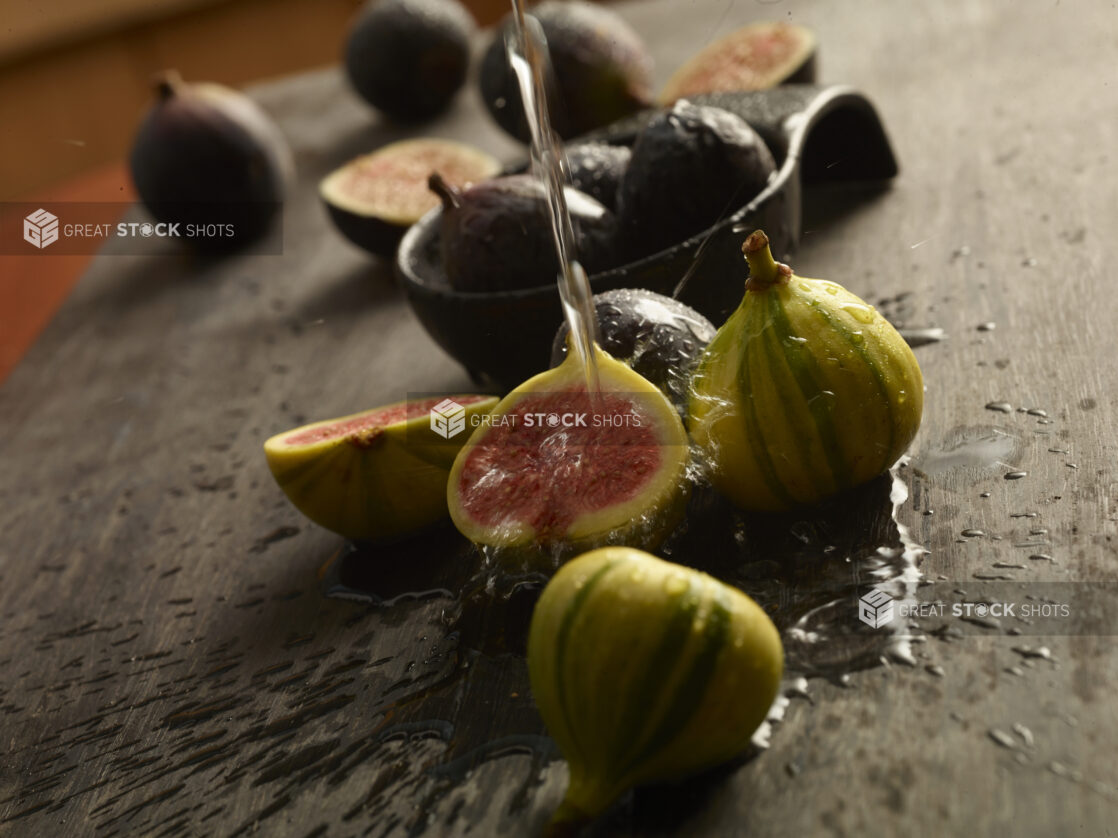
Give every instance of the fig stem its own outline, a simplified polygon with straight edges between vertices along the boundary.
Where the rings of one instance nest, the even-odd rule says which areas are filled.
[[[185,83],[179,71],[172,69],[159,74],[155,77],[154,86],[157,97],[161,100],[165,101],[177,96],[182,89]]]
[[[444,180],[440,173],[436,171],[431,173],[428,179],[428,185],[429,189],[437,194],[441,200],[446,210],[458,209],[461,205],[459,192]]]
[[[772,256],[768,236],[761,230],[756,230],[748,236],[742,246],[742,251],[748,262],[750,274],[746,282],[746,291],[763,291],[777,284],[786,283],[793,273],[789,266],[775,261]]]

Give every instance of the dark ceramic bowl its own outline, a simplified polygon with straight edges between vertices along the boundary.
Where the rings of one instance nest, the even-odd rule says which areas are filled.
[[[740,249],[744,235],[756,228],[766,230],[778,259],[792,250],[800,239],[803,185],[840,181],[881,181],[897,174],[896,161],[878,115],[867,97],[845,86],[786,85],[769,91],[715,94],[692,98],[695,103],[720,107],[744,118],[767,142],[778,164],[777,174],[760,194],[701,234],[632,263],[590,277],[593,292],[637,286],[680,299],[720,325],[740,301],[747,268]],[[563,316],[556,284],[503,292],[463,293],[452,290],[443,272],[439,238],[440,208],[427,214],[405,234],[397,253],[396,268],[409,303],[433,340],[463,365],[476,381],[512,387],[548,366],[551,342]],[[648,110],[581,139],[629,145],[653,113]]]

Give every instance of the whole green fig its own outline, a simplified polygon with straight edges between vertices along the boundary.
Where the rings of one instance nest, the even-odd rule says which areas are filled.
[[[565,798],[552,820],[553,825],[578,823],[597,816],[628,789],[646,783],[678,780],[729,759],[745,749],[775,699],[782,674],[783,652],[777,629],[753,599],[707,575],[628,547],[606,547],[586,553],[563,566],[543,591],[532,618],[528,646],[528,664],[534,698],[544,721],[569,763],[571,777]]]

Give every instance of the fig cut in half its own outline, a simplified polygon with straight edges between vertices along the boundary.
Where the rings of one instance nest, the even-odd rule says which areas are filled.
[[[745,26],[710,44],[690,59],[673,74],[660,93],[659,100],[662,105],[669,105],[681,98],[719,92],[764,90],[786,83],[811,83],[815,81],[816,41],[814,34],[804,27],[784,22],[761,22]]]
[[[408,400],[336,419],[317,422],[273,436],[263,446],[272,475],[294,506],[315,523],[356,541],[384,542],[404,536],[442,519],[447,514],[446,493],[448,471],[477,416],[487,413],[496,403],[496,397],[469,394]]]
[[[439,204],[439,198],[428,189],[428,179],[435,171],[450,185],[463,189],[473,184],[496,176],[502,170],[499,161],[483,151],[466,144],[437,138],[419,138],[396,142],[385,146],[370,154],[358,157],[328,175],[320,184],[320,194],[337,228],[353,243],[375,255],[391,257],[405,231],[427,212]]]
[[[690,488],[686,473],[690,455],[686,433],[672,404],[654,385],[595,346],[599,391],[588,391],[581,361],[573,351],[561,365],[531,378],[505,397],[476,429],[454,462],[448,486],[449,511],[457,529],[478,545],[563,558],[593,545],[622,544],[650,549],[659,544],[681,518]]]

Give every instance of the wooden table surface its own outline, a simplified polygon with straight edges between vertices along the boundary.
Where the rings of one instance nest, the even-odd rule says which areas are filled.
[[[464,373],[425,336],[390,280],[390,267],[351,248],[334,233],[314,193],[318,178],[343,160],[400,135],[360,106],[333,70],[270,84],[258,93],[296,147],[301,179],[287,211],[283,254],[201,263],[169,248],[138,256],[104,251],[0,394],[0,835],[531,835],[561,798],[567,772],[534,713],[516,637],[523,614],[471,637],[452,617],[453,598],[429,587],[459,546],[445,532],[364,568],[367,585],[389,597],[380,606],[328,597],[317,573],[342,541],[301,519],[269,478],[260,443],[278,430],[427,391],[469,389]],[[1104,834],[1118,815],[1118,659],[1108,598],[1088,612],[1114,576],[1118,502],[1113,267],[1118,261],[1118,13],[1112,3],[956,0],[927,4],[657,0],[618,6],[651,45],[659,79],[708,39],[761,16],[804,22],[820,35],[822,80],[854,84],[878,105],[902,166],[892,190],[810,203],[796,266],[803,275],[833,277],[872,301],[909,293],[892,311],[911,326],[942,326],[949,339],[916,350],[928,384],[924,423],[900,480],[910,495],[894,514],[923,548],[921,597],[954,601],[1000,584],[1071,604],[1067,626],[1038,638],[1022,620],[917,619],[914,667],[891,662],[836,679],[811,678],[773,733],[770,748],[680,788],[630,796],[592,831],[602,835],[778,835]],[[490,124],[472,90],[429,133],[468,139],[512,161],[519,151]],[[987,410],[989,401],[1008,401],[1014,412]]]

